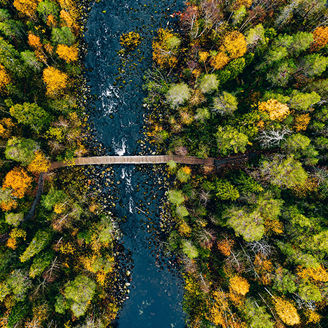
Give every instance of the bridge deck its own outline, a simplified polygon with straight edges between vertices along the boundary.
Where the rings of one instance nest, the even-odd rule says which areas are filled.
[[[129,164],[137,165],[146,164],[163,164],[168,162],[172,160],[177,163],[183,164],[196,165],[214,165],[215,158],[202,159],[195,157],[189,156],[167,155],[150,155],[148,156],[107,156],[85,157],[81,157],[74,159],[73,163],[69,164],[65,162],[54,162],[51,166],[51,170],[67,166],[74,165],[96,165]]]

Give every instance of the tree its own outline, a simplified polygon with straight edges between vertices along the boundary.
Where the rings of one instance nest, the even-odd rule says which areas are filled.
[[[31,282],[28,278],[28,277],[27,273],[23,271],[18,269],[19,270],[14,270],[8,277],[6,282],[9,288],[10,292],[14,294],[14,299],[18,301],[23,301],[26,296],[28,290],[31,286]]]
[[[210,61],[211,66],[216,70],[220,70],[221,69],[229,63],[230,59],[228,55],[224,51],[220,51],[217,53],[213,54],[213,55]]]
[[[25,51],[21,52],[21,58],[27,67],[31,68],[34,72],[38,72],[40,71],[42,67],[42,63],[37,59],[34,52],[26,50],[28,51]]]
[[[265,231],[264,224],[264,220],[258,211],[249,212],[244,209],[231,208],[225,212],[224,217],[228,219],[226,224],[235,230],[236,235],[241,235],[245,241],[250,242],[256,241],[260,240],[263,236]]]
[[[51,234],[48,232],[44,230],[38,230],[35,235],[34,237],[24,252],[20,257],[20,261],[22,262],[26,262],[27,261],[31,258],[39,253],[47,246],[51,239]]]
[[[72,46],[75,42],[75,38],[73,33],[72,32],[69,27],[65,26],[64,27],[58,28],[53,28],[51,34],[51,41],[55,44],[63,44],[68,46]]]
[[[43,81],[45,82],[47,89],[47,94],[50,96],[58,96],[67,86],[68,78],[67,74],[62,72],[59,70],[53,67],[47,67],[43,72]]]
[[[171,203],[177,205],[177,206],[183,203],[184,201],[184,197],[182,192],[178,190],[169,190],[168,193],[168,198]]]
[[[270,120],[274,120],[281,121],[287,117],[290,113],[289,107],[285,104],[280,103],[280,102],[275,99],[269,99],[269,100],[265,102],[261,102],[258,106],[259,111],[265,113],[269,115]]]
[[[164,29],[160,28],[158,31],[158,36],[157,40],[153,42],[153,60],[161,67],[175,67],[178,61],[177,57],[181,41],[178,36],[168,29]]]
[[[233,112],[237,110],[238,106],[238,101],[236,97],[232,94],[225,91],[223,91],[222,94],[217,97],[213,98],[213,105],[212,110],[219,113],[223,115],[229,115],[233,114]]]
[[[245,278],[236,275],[229,279],[229,287],[236,293],[244,296],[248,293],[250,286],[248,282]]]
[[[59,44],[57,48],[56,52],[60,58],[64,60],[68,63],[73,62],[78,60],[78,48],[75,46],[68,47],[67,45]]]
[[[3,65],[0,64],[0,93],[3,92],[5,92],[7,88],[7,86],[10,82],[11,81],[10,77],[7,73]]]
[[[24,218],[24,213],[22,212],[18,212],[20,213],[6,213],[5,218],[6,223],[15,227],[16,227],[22,222]]]
[[[50,162],[41,151],[36,151],[34,155],[35,155],[34,159],[30,162],[27,168],[30,172],[35,173],[39,173],[46,172],[49,170],[50,166]]]
[[[191,241],[187,240],[183,239],[185,240],[182,240],[182,249],[183,253],[189,257],[191,259],[193,259],[199,256],[197,248],[193,245]]]
[[[217,143],[220,154],[224,155],[228,155],[232,153],[244,152],[246,151],[246,147],[249,143],[248,137],[245,134],[238,132],[238,130],[232,126],[228,125],[223,127],[219,125],[216,135],[217,139]]]
[[[306,284],[304,283],[300,285],[298,291],[299,296],[305,301],[309,302],[310,301],[319,302],[323,299],[322,298],[319,288],[316,285],[308,283]]]
[[[302,165],[299,161],[295,160],[293,155],[289,155],[284,159],[277,157],[279,156],[274,157],[271,162],[267,161],[263,162],[260,170],[263,177],[268,180],[272,184],[280,187],[284,187],[290,189],[300,186],[302,186],[306,183],[308,176],[307,172],[303,169]]]
[[[328,26],[320,26],[316,28],[313,33],[313,44],[312,46],[314,50],[319,50],[326,46],[328,42]]]
[[[28,103],[26,102],[22,104],[16,104],[10,108],[10,113],[13,117],[17,119],[18,122],[23,124],[28,125],[35,131],[39,133],[48,122],[49,120],[49,116],[45,110],[40,107],[35,103]]]
[[[199,87],[202,93],[210,93],[216,90],[218,90],[217,89],[219,85],[219,81],[216,75],[217,74],[204,74],[200,81]]]
[[[291,96],[291,98],[289,102],[290,107],[297,110],[302,111],[307,111],[307,110],[311,111],[311,107],[319,102],[320,102],[321,98],[316,92],[306,93],[302,93],[295,90],[294,90]]]
[[[300,323],[300,318],[295,307],[288,301],[278,297],[274,299],[274,303],[275,309],[282,321],[288,325],[295,325]]]
[[[1,21],[1,18],[0,21],[0,32],[5,35],[8,39],[12,39],[13,40],[22,36],[24,32],[23,31],[24,26],[23,23],[17,20],[9,19],[4,20],[6,21]]]
[[[58,5],[54,2],[46,0],[39,2],[37,9],[37,11],[42,17],[45,23],[47,20],[49,15],[52,15],[53,17],[57,17],[59,13],[59,9]]]
[[[301,134],[297,133],[292,135],[287,138],[283,145],[283,149],[285,149],[289,152],[294,153],[300,152],[306,149],[310,144],[311,140],[307,137]]]
[[[35,140],[22,138],[13,137],[7,141],[7,143],[5,153],[6,158],[12,160],[19,162],[20,162],[24,165],[27,165],[32,162],[32,161],[34,157],[34,153],[38,148],[37,142],[33,141]]]
[[[24,169],[17,167],[16,167],[10,171],[6,174],[2,188],[5,189],[7,188],[12,190],[12,196],[19,198],[23,198],[26,192],[31,186],[33,179],[28,175]]]
[[[50,211],[51,210],[52,210],[55,205],[55,204],[64,202],[68,197],[65,193],[65,192],[61,190],[51,189],[50,190],[46,196],[42,196],[42,200],[41,203],[43,207]]]
[[[300,63],[300,67],[308,77],[314,77],[319,76],[325,71],[328,64],[328,57],[325,57],[319,54],[312,54],[304,57],[304,63]]]
[[[246,53],[247,48],[245,36],[241,33],[237,31],[234,31],[229,33],[224,37],[223,46],[224,50],[229,54],[229,57],[233,59],[241,57]]]
[[[249,29],[246,35],[246,39],[247,47],[253,49],[260,44],[266,44],[265,30],[262,24],[258,24],[253,28]]]
[[[41,0],[14,0],[13,4],[16,9],[25,15],[30,17],[34,16],[36,10],[38,5],[38,2]]]
[[[38,255],[34,258],[31,267],[30,265],[29,276],[32,278],[34,278],[41,275],[48,266],[50,265],[53,258],[53,254],[52,252],[48,252],[46,253],[42,253]]]
[[[228,181],[226,180],[217,180],[216,183],[216,195],[219,199],[226,200],[230,200],[234,201],[240,197],[239,192],[237,188]]]
[[[265,307],[261,306],[258,306],[258,304],[252,300],[248,299],[246,299],[243,311],[244,311],[247,322],[249,326],[249,327],[256,328],[273,328],[276,326],[275,325],[270,314],[267,313]]]
[[[94,295],[96,290],[96,285],[94,281],[86,276],[82,275],[78,275],[74,280],[66,284],[64,291],[64,295],[67,300],[70,304],[70,308],[75,316],[79,317],[85,314],[86,310]]]
[[[279,62],[279,64],[272,70],[267,73],[267,80],[273,84],[274,86],[278,86],[285,87],[288,83],[291,77],[295,72],[296,71],[296,67],[295,63],[291,60],[284,60],[286,61]]]
[[[189,100],[191,96],[191,92],[187,84],[183,83],[178,83],[180,84],[172,84],[169,89],[166,96],[167,101],[168,101],[173,108],[183,104],[185,102]]]

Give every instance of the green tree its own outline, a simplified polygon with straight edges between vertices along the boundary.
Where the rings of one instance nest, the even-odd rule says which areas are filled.
[[[8,277],[6,282],[9,288],[11,293],[14,295],[14,299],[18,301],[20,301],[24,300],[27,295],[27,293],[32,284],[31,283],[26,272],[18,269],[11,272],[10,276]]]
[[[34,103],[29,103],[25,102],[23,105],[19,104],[14,105],[10,109],[10,113],[13,117],[17,119],[18,122],[25,125],[29,125],[32,129],[38,133],[46,126],[49,121],[49,116],[46,111]]]
[[[215,193],[216,191],[216,196],[220,199],[225,200],[229,200],[234,201],[240,197],[239,192],[237,188],[228,181],[226,180],[217,180],[216,183],[216,188]]]
[[[30,265],[29,276],[32,278],[34,278],[41,275],[44,271],[50,264],[53,258],[53,253],[51,252],[47,252],[45,253],[41,253],[36,256],[33,260],[31,267]]]
[[[256,328],[274,328],[275,326],[274,321],[272,321],[272,319],[271,315],[267,313],[265,307],[261,306],[258,306],[253,300],[249,299],[247,299],[244,306],[243,311],[249,327]]]
[[[227,220],[227,225],[235,230],[236,235],[241,235],[245,241],[250,242],[261,240],[263,236],[265,231],[263,218],[258,211],[253,211],[249,212],[244,209],[231,208],[224,213],[224,216]]]
[[[58,6],[55,2],[46,0],[44,1],[43,1],[38,4],[37,11],[39,14],[43,19],[46,22],[49,15],[53,15],[56,18],[58,15],[60,10]]]
[[[33,141],[35,140],[22,138],[12,137],[12,138],[8,140],[6,148],[5,153],[6,158],[12,160],[19,162],[20,162],[24,165],[28,165],[34,158],[34,153],[38,148],[37,142]]]
[[[199,87],[202,92],[205,93],[210,93],[218,89],[219,83],[219,81],[216,75],[217,74],[204,74],[200,81]]]
[[[75,43],[75,39],[74,35],[71,31],[69,27],[63,26],[65,27],[58,28],[54,28],[52,29],[51,38],[52,42],[57,45],[60,44],[64,44],[70,46],[71,46]]]
[[[305,283],[300,285],[298,291],[299,295],[303,300],[307,301],[311,301],[320,302],[322,299],[322,297],[319,289],[316,285],[308,283],[306,285]]]
[[[20,213],[6,213],[5,215],[5,219],[6,223],[15,227],[16,227],[22,222],[24,218],[24,213],[22,212],[18,212]]]
[[[51,189],[50,190],[47,195],[44,196],[43,194],[41,203],[43,207],[45,207],[48,211],[52,210],[55,204],[64,202],[68,197],[65,192],[61,190]]]
[[[79,317],[85,314],[86,311],[89,304],[93,298],[96,290],[96,283],[91,279],[86,276],[82,275],[78,275],[74,280],[66,284],[64,291],[64,295],[70,304],[70,308],[75,316]]]
[[[319,76],[325,71],[328,64],[328,57],[325,57],[319,54],[312,54],[304,57],[304,64],[302,61],[300,64],[300,69],[302,69],[306,75],[310,77],[314,77]]]
[[[191,241],[187,240],[182,240],[182,250],[185,255],[186,255],[191,259],[193,259],[199,256],[197,248],[193,245]]]
[[[189,100],[191,96],[191,92],[187,84],[183,83],[178,83],[180,84],[172,84],[169,89],[166,95],[166,98],[169,104],[174,108],[184,103]]]
[[[230,125],[227,125],[223,127],[219,125],[216,135],[217,139],[217,143],[220,154],[224,155],[228,155],[232,153],[245,152],[246,148],[249,143],[248,137],[244,134],[239,132],[237,129]]]
[[[316,104],[321,100],[321,97],[315,92],[314,91],[310,93],[302,93],[295,90],[294,90],[291,96],[289,103],[290,108],[295,109],[301,111],[306,111],[310,109],[311,111],[311,107]]]
[[[213,105],[212,110],[219,113],[223,115],[229,115],[233,114],[233,112],[237,110],[238,106],[238,101],[236,97],[233,94],[223,91],[221,95],[218,97],[214,97],[213,100]]]
[[[34,52],[32,51],[27,50],[20,53],[23,63],[24,61],[24,64],[35,72],[40,72],[42,68],[42,64],[36,57]]]
[[[20,257],[20,261],[22,262],[26,262],[27,261],[34,256],[39,253],[47,246],[51,239],[51,234],[48,232],[44,230],[38,230],[35,235],[34,237],[24,252]]]
[[[177,206],[183,203],[184,201],[184,197],[183,193],[179,190],[169,190],[168,193],[168,198],[171,203],[177,205]]]
[[[0,31],[6,38],[11,39],[19,38],[23,36],[24,34],[24,29],[23,31],[24,26],[22,22],[16,20],[10,19],[4,21],[0,21]]]
[[[286,140],[283,144],[282,149],[286,149],[287,151],[291,153],[296,153],[305,150],[310,144],[311,140],[307,137],[299,133],[286,137],[288,138]]]
[[[297,289],[295,282],[297,278],[286,269],[282,269],[282,270],[277,272],[274,277],[274,281],[273,288],[274,289],[284,294],[290,293],[294,293]]]
[[[272,184],[281,187],[292,189],[299,186],[304,186],[307,180],[308,176],[307,172],[304,169],[299,161],[295,160],[293,155],[290,155],[283,159],[282,159],[277,156],[271,161],[264,161],[260,169],[262,176],[268,180]]]

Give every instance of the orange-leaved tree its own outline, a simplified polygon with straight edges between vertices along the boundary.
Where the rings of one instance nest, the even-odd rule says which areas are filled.
[[[31,186],[33,179],[29,176],[25,170],[19,167],[16,167],[9,171],[5,177],[4,182],[2,187],[3,189],[7,189],[7,188],[12,190],[11,194],[15,197],[19,198],[23,198],[26,192]]]

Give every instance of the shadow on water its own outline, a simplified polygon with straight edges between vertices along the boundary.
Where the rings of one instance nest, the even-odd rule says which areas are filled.
[[[163,0],[159,1],[149,0],[104,0],[93,6],[88,19],[86,38],[88,45],[88,53],[86,57],[87,77],[92,93],[98,97],[91,115],[97,137],[105,146],[108,154],[125,155],[136,154],[141,151],[140,145],[137,141],[142,138],[143,117],[145,112],[142,103],[145,95],[142,89],[144,71],[151,67],[151,41],[156,29],[169,25],[169,15],[182,8],[182,0]],[[120,165],[114,167],[114,178],[117,188],[118,200],[114,212],[117,217],[127,217],[126,221],[121,223],[124,247],[129,250],[133,263],[132,277],[129,296],[124,305],[115,326],[121,328],[183,328],[185,319],[181,304],[183,295],[182,282],[178,272],[170,264],[169,258],[163,258],[160,254],[159,241],[155,230],[159,228],[159,205],[164,193],[161,181],[160,171],[144,168]],[[141,44],[125,64],[117,53],[120,49],[119,38],[121,34],[130,31],[138,31],[143,39]]]

